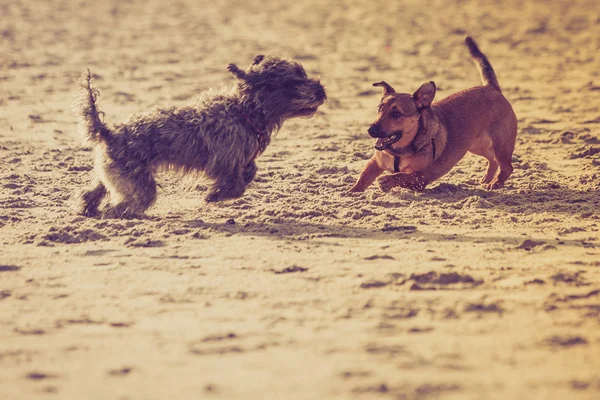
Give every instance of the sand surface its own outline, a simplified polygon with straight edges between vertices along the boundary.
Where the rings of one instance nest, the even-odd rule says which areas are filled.
[[[113,0],[92,2],[2,0],[0,12],[0,399],[600,399],[600,8],[596,0],[507,1],[203,1]],[[225,67],[230,61],[244,67],[258,53],[297,59],[326,85],[329,99],[314,118],[288,121],[259,160],[258,177],[241,199],[217,204],[204,203],[208,183],[167,173],[160,175],[160,197],[145,219],[103,220],[78,217],[70,211],[72,195],[91,182],[92,149],[79,138],[71,107],[79,75],[89,66],[101,92],[99,102],[109,124],[155,105],[184,105],[205,90],[234,84]],[[492,62],[503,90],[518,115],[519,133],[513,162],[515,169],[504,190],[489,192],[478,186],[487,162],[469,154],[446,176],[419,195],[402,189],[384,195],[375,185],[362,194],[347,193],[373,151],[366,129],[375,116],[380,93],[370,84],[384,79],[399,91],[412,92],[424,81],[435,80],[439,98],[481,82],[462,42],[465,33],[472,35]]]

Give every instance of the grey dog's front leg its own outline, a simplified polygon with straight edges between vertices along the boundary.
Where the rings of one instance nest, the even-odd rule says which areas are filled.
[[[219,179],[215,182],[206,198],[206,202],[216,202],[240,197],[244,192],[247,185],[240,174],[235,176],[230,176]]]
[[[226,178],[217,180],[211,189],[210,193],[206,196],[206,201],[213,202],[236,198],[240,197],[244,192],[248,184],[251,183],[255,176],[257,171],[256,163],[253,161],[244,168],[240,177],[230,176]]]
[[[255,161],[251,161],[244,169],[242,174],[242,178],[243,180],[246,184],[247,185],[252,182],[255,176],[257,171],[257,167]]]
[[[206,202],[214,202],[237,198],[241,196],[244,193],[246,185],[239,181],[234,184],[230,184],[228,183],[223,185],[215,184],[211,189],[209,193],[206,198]]]
[[[206,199],[206,201],[213,202],[236,198],[242,196],[248,184],[251,183],[254,178],[257,171],[256,163],[253,161],[246,166],[242,172],[241,177],[231,177],[216,181]]]

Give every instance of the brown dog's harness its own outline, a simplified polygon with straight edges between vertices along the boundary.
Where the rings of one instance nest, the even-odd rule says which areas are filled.
[[[399,166],[401,157],[397,155],[394,154],[394,161],[393,166],[395,174],[396,173],[400,172]],[[430,143],[432,144],[432,160],[435,161],[436,155],[436,149],[435,138],[432,138]],[[392,149],[388,149],[389,152]]]
[[[260,128],[257,123],[254,122],[250,116],[246,113],[242,111],[241,115],[246,124],[251,127],[253,131],[257,134],[258,146],[257,150],[252,158],[249,163],[255,160],[266,148],[268,144],[266,138],[267,138],[267,134],[265,130]]]
[[[400,157],[396,156],[394,158],[394,165],[393,163],[394,172],[396,173],[400,172],[399,166],[400,162]]]

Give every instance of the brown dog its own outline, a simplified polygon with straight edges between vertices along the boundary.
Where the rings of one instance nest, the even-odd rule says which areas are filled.
[[[383,87],[383,97],[379,107],[378,118],[369,128],[368,133],[377,139],[375,146],[376,150],[351,191],[356,192],[364,191],[383,171],[396,172],[378,179],[382,190],[386,192],[396,186],[421,191],[429,184],[449,172],[463,157],[468,151],[486,158],[489,162],[487,171],[481,182],[490,190],[502,188],[506,180],[513,171],[511,160],[517,133],[517,120],[511,105],[503,95],[491,65],[485,56],[481,53],[473,39],[467,36],[465,42],[481,74],[483,84],[451,95],[432,105],[436,90],[434,82],[424,83],[413,95],[396,93],[392,87],[383,81],[373,85]]]

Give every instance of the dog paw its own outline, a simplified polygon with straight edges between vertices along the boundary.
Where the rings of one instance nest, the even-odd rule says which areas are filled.
[[[387,193],[388,192],[394,187],[396,186],[396,179],[394,175],[388,175],[382,177],[378,179],[378,183],[382,191]]]
[[[205,198],[206,202],[217,202],[226,200],[236,198],[241,196],[241,194],[237,195],[233,193],[225,191],[220,190],[216,190],[211,192]]]
[[[501,182],[496,179],[495,179],[489,183],[484,185],[484,187],[488,190],[495,190],[503,188],[504,186],[503,182]]]
[[[88,218],[96,218],[100,216],[101,214],[99,210],[97,209],[76,209],[75,212],[76,214],[87,217]]]
[[[205,198],[205,201],[208,202],[217,202],[223,200],[223,199],[222,195],[220,191],[210,192]]]
[[[237,184],[233,185],[216,186],[212,187],[205,199],[208,202],[216,202],[225,200],[238,198],[242,196],[245,191],[246,187],[242,182],[238,182]]]
[[[252,182],[256,174],[257,170],[256,164],[253,161],[251,164],[247,166],[245,170],[243,171],[242,178],[243,181],[246,185]]]
[[[100,214],[100,212],[97,207],[89,205],[82,201],[71,206],[71,211],[75,214],[83,216],[90,218],[94,217],[98,217]]]
[[[120,203],[121,204],[107,206],[103,211],[102,216],[103,219],[132,219],[139,218],[144,213],[137,213],[132,211],[126,204]]]
[[[347,191],[350,193],[357,193],[364,192],[365,189],[362,187],[356,185]]]

